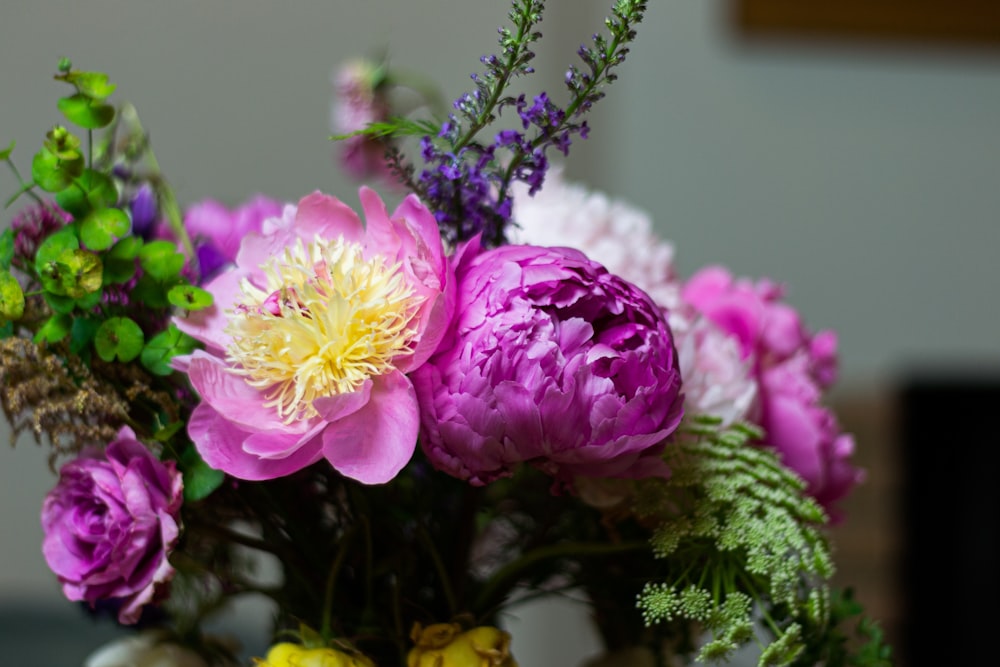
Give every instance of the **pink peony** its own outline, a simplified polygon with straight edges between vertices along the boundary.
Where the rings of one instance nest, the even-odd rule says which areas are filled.
[[[413,196],[407,197],[390,218],[377,193],[363,187],[360,196],[368,227],[344,202],[318,192],[307,196],[281,218],[270,219],[262,232],[245,236],[233,267],[205,285],[216,299],[214,307],[176,321],[178,327],[204,343],[207,349],[175,360],[186,371],[202,400],[189,421],[189,435],[208,464],[239,478],[257,480],[286,476],[325,457],[338,472],[367,484],[390,481],[412,457],[418,429],[418,407],[408,373],[419,368],[438,345],[452,312],[454,287],[434,216]]]
[[[724,331],[738,343],[742,358],[751,364],[759,386],[759,397],[750,418],[761,426],[765,433],[764,443],[775,448],[784,462],[807,482],[809,492],[836,517],[835,504],[863,479],[863,472],[848,463],[853,451],[853,438],[841,433],[832,412],[820,406],[823,391],[835,380],[836,338],[832,331],[813,334],[806,330],[797,312],[782,300],[782,288],[769,281],[736,280],[722,267],[708,267],[696,273],[683,288],[681,297]]]
[[[282,215],[284,204],[261,195],[256,195],[248,201],[232,210],[215,200],[204,200],[189,207],[184,213],[184,225],[196,248],[202,276],[209,278],[225,265],[234,261],[242,239],[251,232],[260,232],[266,219]]]
[[[114,599],[122,602],[118,617],[121,622],[131,624],[137,621],[144,605],[154,601],[174,572],[167,558],[179,536],[178,515],[182,500],[182,479],[172,462],[160,462],[136,437],[131,429],[123,427],[115,440],[104,451],[90,450],[62,467],[58,483],[44,500],[41,519],[44,532],[43,553],[49,566],[60,580],[64,593],[71,600],[93,602]]]
[[[456,256],[456,318],[447,337],[430,361],[413,375],[422,411],[421,446],[438,469],[477,485],[508,475],[518,464],[529,462],[564,482],[576,476],[633,477],[667,474],[659,453],[683,416],[679,374],[671,335],[661,313],[646,294],[573,249],[526,246],[504,246],[480,253],[477,241],[461,248]]]

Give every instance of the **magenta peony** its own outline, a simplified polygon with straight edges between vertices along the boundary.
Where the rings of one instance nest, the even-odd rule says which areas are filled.
[[[532,197],[524,184],[513,185],[513,217],[518,226],[510,233],[515,242],[547,246],[569,246],[583,252],[590,258],[649,294],[660,308],[666,311],[677,349],[681,373],[684,380],[685,413],[717,416],[727,425],[746,417],[756,395],[756,382],[735,343],[712,323],[680,303],[681,283],[673,265],[674,247],[656,237],[650,215],[625,203],[564,180],[560,169],[553,169],[541,190]]]
[[[238,478],[260,480],[286,476],[325,457],[340,473],[365,483],[383,483],[393,478],[412,456],[418,430],[418,407],[408,373],[420,367],[441,341],[453,306],[454,287],[434,216],[413,196],[407,197],[391,217],[376,192],[363,187],[360,194],[368,228],[344,202],[318,192],[308,196],[282,217],[269,220],[263,233],[246,235],[233,268],[204,286],[215,296],[215,306],[176,321],[178,327],[205,344],[206,349],[174,361],[187,374],[202,400],[189,421],[188,433],[207,463]]]
[[[167,559],[179,535],[178,515],[182,500],[182,479],[172,462],[160,462],[135,436],[131,429],[123,426],[118,436],[103,452],[93,450],[62,466],[57,485],[44,500],[41,519],[44,532],[43,553],[49,566],[60,580],[64,593],[70,600],[91,602],[115,599],[122,603],[118,614],[119,622],[130,624],[138,620],[143,606],[155,600],[162,586],[170,580],[174,571]]]
[[[430,361],[413,375],[421,408],[421,443],[435,467],[476,485],[507,475],[520,463],[531,463],[564,482],[578,476],[637,477],[667,474],[659,453],[682,418],[681,380],[671,334],[660,311],[646,294],[573,249],[513,245],[480,252],[475,240],[456,253],[456,317],[448,336]]]
[[[795,309],[782,301],[784,291],[773,282],[737,280],[723,267],[708,267],[695,274],[683,288],[682,298],[736,341],[743,356],[752,366],[759,390],[757,402],[749,417],[764,429],[765,444],[774,447],[784,462],[807,482],[809,491],[836,519],[838,515],[835,504],[863,479],[863,472],[850,464],[849,459],[853,452],[853,438],[841,433],[832,412],[821,406],[822,391],[835,381],[836,337],[832,332],[809,333]]]

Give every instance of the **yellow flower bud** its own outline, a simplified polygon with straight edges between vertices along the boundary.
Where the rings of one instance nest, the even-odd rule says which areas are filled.
[[[509,648],[511,638],[509,633],[490,626],[480,626],[461,633],[458,624],[436,624],[423,628],[417,623],[411,635],[417,645],[408,654],[407,667],[518,667],[510,653]]]
[[[256,662],[257,667],[375,667],[374,663],[364,655],[347,653],[333,648],[314,648],[310,649],[297,644],[284,642],[275,645],[269,650],[265,660]]]

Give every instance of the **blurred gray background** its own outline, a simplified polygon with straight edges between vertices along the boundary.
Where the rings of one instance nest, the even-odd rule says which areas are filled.
[[[747,43],[732,34],[727,0],[654,0],[621,77],[591,117],[591,139],[573,147],[568,175],[651,212],[662,235],[676,242],[678,266],[685,276],[707,263],[722,262],[739,275],[772,277],[789,285],[789,298],[813,329],[834,328],[841,334],[842,395],[891,386],[901,374],[923,367],[995,368],[1000,362],[999,262],[1000,242],[1000,50],[829,42],[820,44]],[[24,174],[45,132],[60,119],[54,103],[69,88],[50,79],[59,56],[69,56],[79,68],[107,71],[119,88],[114,99],[134,102],[150,134],[157,157],[183,204],[210,196],[232,205],[257,192],[292,201],[317,188],[356,202],[356,185],[336,170],[329,136],[330,72],[345,59],[388,51],[391,61],[435,78],[449,99],[470,88],[469,73],[480,70],[479,56],[495,50],[496,27],[504,23],[509,4],[496,0],[298,0],[282,3],[265,0],[1,0],[0,5],[0,146],[16,139],[15,161]],[[54,480],[41,449],[25,440],[0,457],[0,609],[39,610],[53,625],[72,613],[40,556],[39,505]],[[606,13],[609,0],[550,0],[535,76],[526,90],[560,92],[563,72]],[[597,648],[580,630],[581,608],[569,603],[512,621],[519,645],[539,644],[522,664],[569,664]],[[67,644],[64,658],[25,657],[22,665],[74,664],[104,637],[99,632]],[[0,650],[16,650],[35,623],[0,622]],[[17,187],[4,168],[0,189],[4,199]]]

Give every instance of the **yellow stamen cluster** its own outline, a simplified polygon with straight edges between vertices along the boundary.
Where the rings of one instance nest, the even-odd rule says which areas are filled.
[[[244,376],[249,385],[266,391],[267,406],[275,408],[286,423],[315,416],[314,399],[355,391],[370,377],[386,373],[400,356],[412,353],[415,331],[412,321],[419,301],[396,264],[388,264],[380,255],[365,260],[362,247],[354,242],[318,239],[307,244],[300,241],[263,267],[267,282],[261,289],[245,280],[241,286],[246,300],[233,311],[226,331],[233,340],[226,353],[234,373]]]

